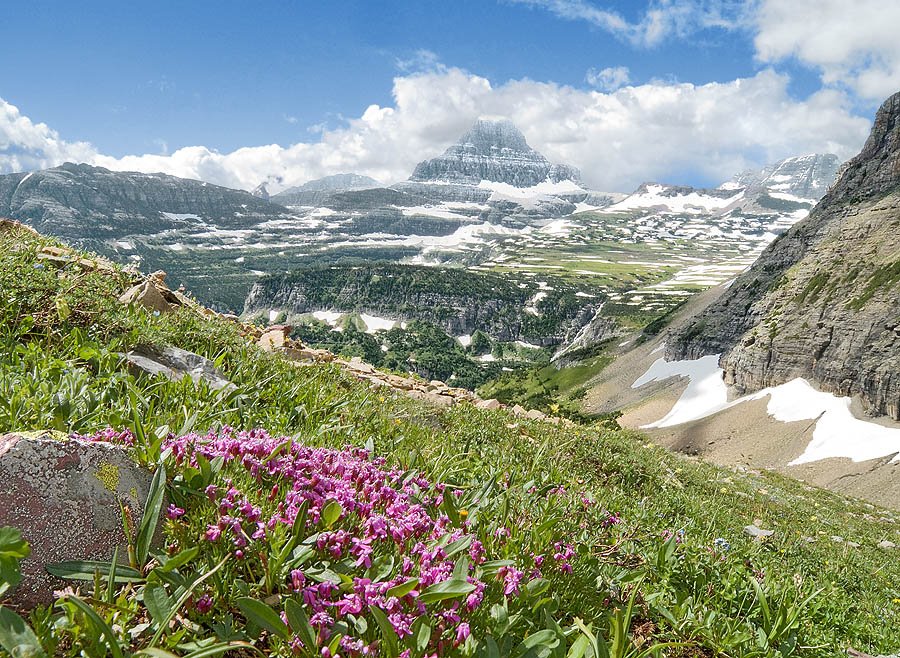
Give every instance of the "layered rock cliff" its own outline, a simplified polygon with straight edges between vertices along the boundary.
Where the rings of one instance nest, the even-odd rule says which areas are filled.
[[[887,100],[877,112],[872,131],[860,154],[845,166],[843,173],[810,215],[772,243],[749,270],[740,276],[719,299],[668,340],[667,355],[671,360],[720,353],[726,381],[741,393],[803,377],[836,394],[859,396],[867,412],[900,419],[900,254],[900,92]]]

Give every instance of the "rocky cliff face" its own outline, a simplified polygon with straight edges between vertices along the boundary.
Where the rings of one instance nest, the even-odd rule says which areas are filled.
[[[366,266],[303,268],[290,273],[264,277],[251,288],[244,307],[245,316],[277,310],[294,316],[321,310],[348,312],[362,312],[394,319],[425,321],[439,326],[452,335],[470,334],[479,329],[501,341],[525,340],[534,345],[551,346],[571,339],[594,314],[596,304],[586,304],[561,282],[559,286],[542,289],[533,282],[526,283],[489,273],[476,273],[460,268],[442,268],[385,264]]]
[[[505,183],[517,187],[531,187],[546,181],[557,182],[564,180],[580,181],[580,174],[576,168],[566,165],[555,165],[528,145],[523,134],[509,121],[479,119],[473,127],[439,157],[419,163],[410,177],[410,181],[439,181],[476,185],[483,180]]]
[[[725,294],[668,341],[667,358],[674,359],[720,353],[726,381],[741,391],[755,390],[801,377],[814,381],[823,389],[842,395],[858,395],[868,412],[900,419],[900,285],[900,92],[887,100],[877,113],[872,132],[861,153],[847,164],[838,180],[811,214],[774,242],[748,271],[739,277]]]

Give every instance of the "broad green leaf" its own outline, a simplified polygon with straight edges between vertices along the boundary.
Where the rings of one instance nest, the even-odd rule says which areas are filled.
[[[310,648],[314,648],[317,642],[316,633],[309,622],[308,616],[303,608],[299,603],[292,599],[285,600],[285,612],[289,622],[292,631],[299,636],[305,647]]]
[[[21,573],[19,565],[19,561],[29,555],[30,549],[27,543],[23,538],[19,530],[11,527],[0,527],[0,595],[7,589],[14,587],[21,581]]]
[[[194,559],[199,552],[199,546],[194,546],[190,548],[179,552],[175,555],[167,560],[154,570],[169,572],[179,568]]]
[[[153,619],[158,623],[163,623],[170,615],[173,604],[172,600],[166,591],[164,586],[158,583],[153,582],[146,585],[144,589],[143,598],[145,606],[150,613]]]
[[[45,658],[45,653],[33,631],[20,615],[0,605],[0,646],[15,658]]]
[[[109,579],[112,563],[95,561],[66,561],[45,566],[47,572],[58,577],[73,580],[83,580],[92,581],[96,572]],[[126,566],[116,564],[114,578],[117,583],[139,583],[144,581],[142,574],[136,569]]]
[[[530,650],[534,648],[544,648],[549,651],[556,647],[559,643],[559,637],[555,631],[545,629],[534,633],[528,636],[518,647],[515,654],[517,656],[522,656]]]
[[[336,523],[343,511],[342,507],[337,501],[331,500],[322,508],[321,514],[321,518],[324,524],[328,527],[332,527]]]
[[[420,595],[419,599],[422,603],[427,604],[453,598],[456,598],[468,594],[476,589],[475,585],[463,580],[450,579],[430,586]]]
[[[583,635],[580,635],[571,646],[567,654],[567,658],[583,658],[587,650],[592,645],[589,639]]]
[[[267,605],[259,600],[248,597],[237,598],[236,603],[246,618],[254,623],[258,626],[286,640],[288,639],[290,635],[288,627],[282,620],[277,612]]]
[[[387,590],[386,595],[388,597],[402,598],[411,592],[418,585],[419,581],[417,578],[411,578],[405,582],[397,585]]]
[[[379,608],[372,606],[369,610],[380,628],[382,640],[381,648],[385,651],[382,652],[389,658],[397,658],[399,651],[399,641],[396,633],[392,625],[383,611]]]
[[[135,544],[136,555],[139,567],[146,563],[151,543],[156,530],[164,498],[166,481],[166,473],[164,465],[160,464],[152,480],[145,505]]]

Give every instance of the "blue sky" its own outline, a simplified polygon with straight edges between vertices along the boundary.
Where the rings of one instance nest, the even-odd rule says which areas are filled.
[[[159,169],[245,187],[258,178],[278,185],[349,167],[385,178],[398,178],[417,161],[443,149],[464,120],[481,113],[509,115],[520,124],[530,141],[556,159],[573,158],[592,183],[625,185],[660,174],[684,179],[678,182],[712,183],[729,168],[789,154],[790,149],[841,150],[844,158],[860,145],[876,105],[897,80],[900,58],[879,26],[887,21],[886,2],[679,0],[608,2],[584,0],[470,0],[406,2],[217,2],[45,2],[8,4],[0,28],[0,99],[7,104],[7,129],[0,121],[0,170],[43,166],[68,157],[114,166]],[[800,113],[828,114],[819,141],[811,134],[753,137],[753,125],[735,144],[721,140],[725,126],[707,125],[702,103],[721,103],[716,85],[733,85],[741,79],[760,89],[725,94],[738,113],[750,102],[787,114],[768,123],[804,123]],[[648,158],[667,135],[699,129],[709,133],[704,144],[716,165],[661,153],[666,163],[644,167],[626,161],[621,177],[599,171],[625,157]],[[840,14],[852,5],[860,27],[849,33],[843,61],[825,46],[811,49],[803,30],[846,30]],[[615,109],[635,124],[621,141],[611,126],[598,134],[592,128],[617,93]],[[274,144],[282,148],[268,168],[262,151],[230,164],[213,162],[239,149]],[[448,116],[439,126],[414,99],[434,93],[435,116]],[[363,121],[367,107],[392,110],[394,117]],[[663,117],[655,117],[651,108],[673,91],[685,98],[670,98]],[[47,125],[43,135],[27,135],[20,119]],[[170,160],[138,157],[167,155],[189,146],[203,148]],[[589,155],[605,148],[600,141],[627,144],[603,157]],[[641,121],[649,122],[647,144],[633,135]],[[771,129],[763,117],[753,116],[760,134]],[[868,2],[873,8],[872,21],[858,20]],[[368,140],[353,159],[347,148]],[[627,115],[630,101],[640,105],[638,114]],[[571,125],[570,134],[561,134],[556,123]],[[491,87],[487,97],[478,90],[483,81]],[[641,100],[626,98],[629,86]],[[579,133],[591,133],[578,148]],[[591,93],[611,96],[591,101]],[[691,115],[679,125],[678,114]]]

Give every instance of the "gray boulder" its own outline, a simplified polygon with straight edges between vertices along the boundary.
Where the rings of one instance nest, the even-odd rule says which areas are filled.
[[[196,382],[205,381],[215,390],[236,388],[215,366],[212,361],[189,351],[170,346],[162,347],[149,346],[145,345],[137,347],[124,355],[130,369],[134,372],[140,372],[152,375],[161,375],[171,380],[180,380],[183,376],[188,376]]]
[[[123,528],[120,504],[130,512],[137,528],[153,474],[133,463],[124,447],[106,443],[54,438],[48,433],[34,433],[29,435],[11,434],[0,436],[0,525],[17,528],[31,547],[31,554],[22,564],[23,580],[11,595],[10,603],[26,608],[53,602],[53,590],[63,588],[66,584],[45,571],[47,564],[71,560],[110,560],[117,545],[123,560],[127,554],[127,543]]]

